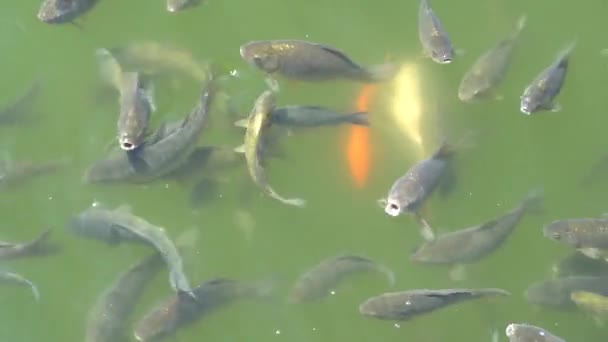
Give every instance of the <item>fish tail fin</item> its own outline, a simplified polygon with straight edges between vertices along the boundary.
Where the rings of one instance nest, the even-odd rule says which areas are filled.
[[[385,63],[371,66],[365,69],[366,77],[370,82],[378,82],[387,81],[393,79],[397,74],[400,69],[400,64],[395,62],[387,62]]]
[[[475,134],[473,132],[469,132],[457,141],[453,143],[450,142],[446,139],[444,139],[440,146],[434,154],[433,158],[444,159],[449,159],[459,150],[467,148],[471,148],[475,146],[474,139]]]
[[[99,67],[100,75],[104,82],[115,87],[119,91],[120,91],[122,80],[122,68],[116,59],[108,49],[100,48],[95,51],[95,56],[97,60]]]
[[[347,115],[348,122],[349,122],[355,125],[365,126],[369,126],[370,125],[368,117],[367,112],[355,112],[357,113],[352,113]]]
[[[517,23],[516,21],[515,29],[512,35],[512,39],[516,39],[518,38],[525,27],[527,22],[527,14],[522,14],[518,19]]]
[[[539,187],[530,191],[523,200],[521,205],[523,209],[529,212],[538,213],[542,212],[544,193],[544,189]]]
[[[28,244],[27,248],[30,253],[37,254],[47,254],[52,252],[55,250],[54,246],[50,245],[48,241],[51,231],[51,229],[48,229],[43,232],[35,239]]]
[[[396,284],[396,279],[395,272],[387,266],[385,265],[379,264],[381,265],[377,265],[377,269],[387,277],[388,283],[390,287],[394,287]]]
[[[267,185],[266,190],[267,194],[271,197],[281,202],[282,203],[300,208],[304,208],[306,204],[306,200],[299,198],[285,198],[280,195],[274,190],[268,186]]]
[[[570,56],[578,41],[578,38],[574,38],[564,49],[559,52],[558,57],[558,67],[566,68],[568,65]]]

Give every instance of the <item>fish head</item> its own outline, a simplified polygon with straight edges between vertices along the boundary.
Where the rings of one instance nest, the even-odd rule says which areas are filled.
[[[526,324],[521,324],[511,323],[506,327],[505,332],[506,336],[509,337],[510,341],[549,341],[548,334],[545,330],[537,327]]]
[[[124,133],[120,135],[118,139],[120,148],[126,151],[132,151],[138,147],[139,145],[139,139],[136,137],[130,134],[129,134]]]
[[[560,220],[549,223],[543,228],[543,234],[546,238],[563,243],[576,248],[580,245],[580,240],[575,233],[571,228],[569,221],[565,220]]]
[[[267,73],[272,73],[276,71],[280,68],[280,62],[279,55],[273,48],[271,43],[263,41],[254,41],[241,45],[240,50],[241,58],[249,64]]]
[[[420,201],[419,202],[420,195],[423,190],[411,177],[405,176],[396,181],[391,188],[386,199],[384,211],[387,215],[395,217],[406,213],[415,211],[416,208]]]
[[[52,24],[56,24],[68,22],[73,20],[79,11],[79,7],[78,0],[45,0],[42,4],[37,14],[38,19],[46,23]]]
[[[537,109],[537,105],[535,105],[535,101],[533,101],[532,97],[528,96],[522,96],[520,102],[520,111],[525,114],[529,115]]]
[[[431,59],[440,64],[450,64],[454,57],[454,52],[449,42],[441,44],[438,48],[431,50],[430,55]]]
[[[174,13],[185,9],[192,6],[197,2],[193,0],[167,0],[167,11]]]

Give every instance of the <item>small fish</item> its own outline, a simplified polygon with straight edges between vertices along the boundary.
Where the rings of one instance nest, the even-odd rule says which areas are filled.
[[[292,79],[304,81],[325,81],[335,79],[344,79],[369,83],[390,80],[395,76],[399,69],[398,64],[394,63],[389,63],[367,67],[362,67],[352,60],[343,52],[331,46],[300,40],[268,40],[264,41],[253,41],[243,44],[240,48],[240,55],[244,61],[262,71],[266,74],[268,84],[273,91],[278,91],[278,85],[272,76],[278,75]]]
[[[234,280],[222,278],[216,278],[211,280],[204,282],[194,289],[194,298],[180,293],[175,294],[158,305],[142,317],[134,326],[134,336],[137,341],[158,341],[168,338],[181,328],[198,320],[203,316],[210,314],[230,303],[240,299],[255,297],[267,297],[275,286],[266,280],[250,284],[244,283]]]
[[[40,295],[38,290],[35,284],[31,281],[18,274],[10,272],[0,272],[0,284],[16,284],[21,286],[25,286],[30,288],[35,298],[36,302],[40,302]]]
[[[465,74],[459,86],[458,93],[459,99],[465,102],[471,102],[483,99],[490,95],[502,81],[510,66],[515,46],[524,27],[526,22],[526,16],[524,15],[519,18],[514,32],[513,32],[479,57]]]
[[[575,305],[570,296],[572,292],[581,291],[586,291],[608,296],[608,277],[586,276],[572,276],[570,277],[558,278],[543,281],[530,285],[525,292],[525,297],[530,303],[542,306],[560,309],[566,309],[573,308]]]
[[[300,127],[312,127],[329,125],[348,124],[364,126],[369,126],[369,123],[366,112],[359,112],[348,114],[343,114],[337,113],[329,109],[317,106],[284,106],[286,107],[277,108],[271,112],[271,116],[272,124]]]
[[[505,332],[506,336],[508,337],[510,342],[565,342],[565,340],[561,338],[554,335],[548,331],[542,328],[535,326],[527,324],[521,323],[511,323],[506,327]]]
[[[23,243],[5,242],[0,240],[0,260],[12,259],[36,255],[45,254],[53,250],[49,244],[48,246],[48,240],[51,230],[49,229],[42,232],[38,237],[31,241]]]
[[[379,265],[369,258],[355,255],[342,255],[324,260],[300,276],[290,294],[290,300],[294,302],[301,302],[318,300],[325,297],[337,286],[343,281],[354,274],[373,271],[382,273],[386,275],[389,281],[390,286],[394,286],[395,278],[393,271],[383,265]]]
[[[558,278],[572,276],[604,276],[608,277],[608,264],[604,260],[596,259],[592,259],[579,252],[574,252],[560,260],[552,266],[553,277]]]
[[[606,318],[608,318],[608,296],[597,294],[592,292],[582,291],[576,291],[572,292],[570,296],[572,301],[582,310],[588,312],[594,319],[598,325],[603,326]]]
[[[563,85],[566,74],[569,64],[570,55],[577,42],[575,40],[565,49],[559,53],[555,61],[548,67],[541,72],[526,88],[521,96],[520,107],[521,112],[528,115],[541,111],[560,111],[560,106],[554,102],[554,98],[559,94]]]
[[[192,294],[191,289],[187,278],[183,270],[182,259],[174,244],[167,234],[164,228],[156,226],[133,214],[128,206],[124,205],[112,210],[103,208],[99,203],[88,208],[70,219],[67,226],[68,230],[75,234],[88,238],[100,240],[112,245],[116,245],[125,242],[135,242],[148,244],[160,253],[169,269],[169,281],[172,288],[176,291],[180,291]]]
[[[420,3],[418,15],[418,31],[419,39],[426,55],[439,64],[450,64],[454,58],[455,54],[452,44],[447,34],[438,18],[430,6],[429,0],[420,0]]]
[[[127,323],[145,287],[162,268],[163,264],[163,258],[158,252],[131,266],[124,272],[120,274],[112,285],[103,292],[88,315],[85,342],[110,342],[127,341],[127,335],[126,333]]]
[[[261,188],[265,194],[277,200],[282,203],[298,207],[304,207],[306,203],[305,200],[298,198],[285,198],[280,195],[267,183],[265,171],[261,163],[260,157],[260,151],[263,150],[262,143],[264,141],[267,131],[271,124],[270,114],[275,105],[275,98],[272,92],[267,90],[262,93],[257,99],[251,112],[248,117],[247,129],[245,135],[245,140],[243,145],[235,149],[235,151],[244,153],[249,173],[255,184]]]
[[[15,100],[11,103],[0,110],[0,125],[6,125],[18,123],[28,120],[25,116],[26,113],[30,108],[33,103],[33,99],[37,96],[40,91],[40,84],[37,82],[35,82],[21,95]]]
[[[546,225],[543,229],[543,234],[545,237],[562,243],[578,250],[585,255],[593,259],[598,259],[602,258],[608,260],[608,218],[581,218],[575,219],[556,220]]]
[[[188,8],[193,7],[199,3],[200,3],[200,0],[167,0],[166,7],[167,5],[167,11],[174,13],[180,11],[184,10]]]
[[[49,174],[54,173],[63,168],[67,164],[67,160],[57,160],[44,162],[20,161],[16,162],[8,161],[0,162],[0,190],[5,190],[22,184],[34,178]]]
[[[505,242],[526,212],[533,207],[539,207],[542,199],[540,191],[534,190],[528,194],[526,198],[515,208],[500,217],[490,220],[479,225],[438,236],[434,241],[426,242],[419,246],[415,252],[411,255],[410,259],[416,262],[434,264],[450,264],[462,265],[476,262],[494,252]]]
[[[487,288],[485,289],[445,289],[435,290],[425,289],[395,292],[390,292],[374,297],[368,299],[359,306],[359,311],[362,315],[384,320],[389,320],[402,321],[411,319],[419,315],[431,312],[444,307],[461,302],[491,296],[508,296],[511,294],[503,289]]]
[[[118,130],[118,139],[121,149],[128,151],[132,151],[139,147],[143,142],[150,118],[150,114],[154,109],[153,101],[151,96],[145,88],[139,73],[135,72],[128,72],[123,74],[120,99],[120,113],[117,126]]]
[[[98,0],[44,0],[37,14],[38,19],[47,24],[60,24],[73,22],[75,19],[91,9],[96,4]]]

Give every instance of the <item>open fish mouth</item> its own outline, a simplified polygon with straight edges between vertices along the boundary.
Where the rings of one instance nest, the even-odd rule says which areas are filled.
[[[399,205],[393,202],[389,201],[388,201],[385,207],[385,213],[389,215],[390,216],[395,217],[399,215],[401,211],[401,209]]]
[[[134,150],[137,146],[133,141],[129,140],[122,140],[118,143],[120,143],[121,150],[122,149],[126,151],[130,151]]]

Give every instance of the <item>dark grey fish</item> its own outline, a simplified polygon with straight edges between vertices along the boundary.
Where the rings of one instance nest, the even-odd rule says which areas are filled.
[[[555,61],[548,67],[541,72],[527,87],[522,94],[520,104],[520,111],[525,114],[529,115],[541,111],[557,111],[561,108],[553,99],[559,94],[563,85],[566,74],[569,64],[570,55],[577,41],[571,43],[568,47],[559,53]]]
[[[156,226],[133,214],[128,206],[121,206],[112,210],[103,208],[99,203],[88,208],[70,219],[67,226],[68,230],[83,237],[100,240],[112,245],[116,245],[125,242],[143,243],[151,246],[160,253],[169,269],[169,281],[172,288],[177,291],[191,293],[191,289],[187,278],[183,270],[182,259],[173,242],[162,227]]]
[[[14,285],[25,286],[31,289],[36,301],[39,302],[40,300],[40,295],[38,290],[35,284],[31,281],[18,274],[10,272],[0,272],[0,284]]]
[[[187,117],[179,121],[161,126],[149,136],[144,144],[133,154],[126,154],[122,149],[114,149],[109,155],[90,166],[85,173],[84,181],[88,183],[149,182],[167,175],[180,168],[187,160],[194,149],[207,120],[209,111],[216,92],[214,83],[211,78],[208,84],[203,89],[197,106]]]
[[[340,255],[342,256],[333,257],[322,261],[311,269],[300,276],[291,292],[289,296],[292,302],[301,302],[318,300],[325,297],[344,280],[355,274],[367,272],[379,272],[384,274],[388,278],[390,286],[393,286],[395,282],[394,272],[387,267],[379,264],[368,258],[355,255]]]
[[[471,102],[487,98],[496,88],[502,81],[510,66],[515,46],[524,27],[526,22],[526,16],[524,15],[519,18],[515,31],[479,57],[468,71],[464,75],[459,85],[458,94],[459,99],[465,102]]]
[[[161,303],[142,317],[134,326],[134,336],[137,341],[159,341],[167,338],[174,334],[178,329],[195,322],[203,316],[213,313],[218,309],[239,299],[268,296],[274,287],[270,282],[265,281],[249,284],[225,278],[216,278],[211,280],[204,282],[193,290],[194,297],[187,296],[179,292]]]
[[[441,64],[447,64],[451,63],[455,56],[455,53],[451,42],[441,23],[430,6],[429,0],[420,0],[418,19],[418,32],[419,38],[425,53],[434,61]]]
[[[31,241],[23,243],[10,242],[0,241],[0,260],[12,259],[37,255],[46,254],[54,250],[48,243],[48,240],[51,230],[49,229],[42,232],[38,237]]]
[[[273,124],[298,127],[312,127],[330,125],[349,124],[365,126],[369,126],[369,121],[367,116],[367,112],[359,112],[347,114],[338,113],[329,109],[317,106],[287,106],[274,109],[271,113],[271,120]]]
[[[91,9],[96,4],[98,0],[44,0],[37,14],[38,19],[49,24],[60,24],[72,22],[78,17]]]
[[[409,258],[415,262],[434,264],[466,264],[473,263],[487,256],[498,249],[507,239],[520,221],[524,214],[528,212],[532,207],[539,207],[542,199],[540,191],[534,190],[527,195],[518,206],[507,213],[499,217],[476,226],[440,235],[433,241],[424,242]]]
[[[525,296],[528,301],[533,304],[561,309],[570,309],[575,307],[575,303],[570,298],[571,293],[577,291],[585,291],[597,293],[608,297],[608,277],[582,276],[573,276],[571,277],[559,278],[542,281],[529,286],[525,292]]]
[[[578,250],[587,256],[594,259],[608,258],[608,218],[581,218],[575,219],[556,220],[546,225],[543,229],[543,233],[545,237],[562,243]]]
[[[592,259],[579,252],[574,252],[560,260],[552,266],[552,271],[553,277],[557,278],[573,276],[604,276],[608,277],[608,264],[604,260]]]
[[[506,336],[508,337],[510,342],[565,342],[565,340],[561,338],[554,335],[548,331],[542,328],[535,326],[523,323],[512,323],[507,326],[505,332]]]
[[[422,314],[428,313],[447,306],[465,301],[477,299],[490,296],[508,296],[511,294],[503,289],[488,288],[484,289],[445,289],[435,290],[425,289],[396,292],[390,292],[374,297],[368,299],[359,306],[359,311],[362,315],[384,320],[394,320],[399,321],[408,320]]]
[[[122,75],[121,81],[120,98],[120,112],[117,125],[118,133],[118,139],[121,149],[128,151],[132,151],[139,147],[143,142],[148,126],[150,114],[154,109],[153,101],[147,92],[140,74],[136,72],[127,72]]]
[[[163,264],[163,258],[158,252],[133,265],[124,272],[120,274],[112,285],[104,291],[95,304],[88,316],[85,342],[115,342],[128,341],[128,336],[126,332],[128,321],[145,287],[162,268]]]
[[[168,177],[181,179],[185,179],[196,176],[204,175],[205,178],[214,178],[222,176],[226,172],[243,164],[243,160],[242,156],[234,151],[234,148],[225,146],[214,146],[211,145],[198,147],[190,154],[183,166],[168,175]]]
[[[12,162],[10,161],[0,162],[0,190],[5,190],[22,184],[32,179],[59,171],[67,164],[67,160],[58,160],[43,162],[37,162],[27,161]]]
[[[289,78],[304,81],[325,81],[335,79],[344,79],[363,82],[378,82],[392,79],[399,70],[398,64],[392,63],[387,63],[366,68],[361,66],[352,60],[343,52],[331,46],[299,40],[269,40],[265,41],[252,41],[242,45],[240,49],[240,55],[244,61],[264,72],[267,76],[267,81],[273,90],[277,90],[278,86],[272,76],[279,75]]]
[[[193,7],[201,2],[200,0],[167,0],[167,11],[172,12],[176,12],[184,10]]]
[[[35,97],[39,94],[40,90],[40,84],[37,82],[35,82],[21,95],[15,100],[11,103],[0,110],[0,125],[6,125],[20,123],[28,120],[25,116],[29,110],[32,104]]]

